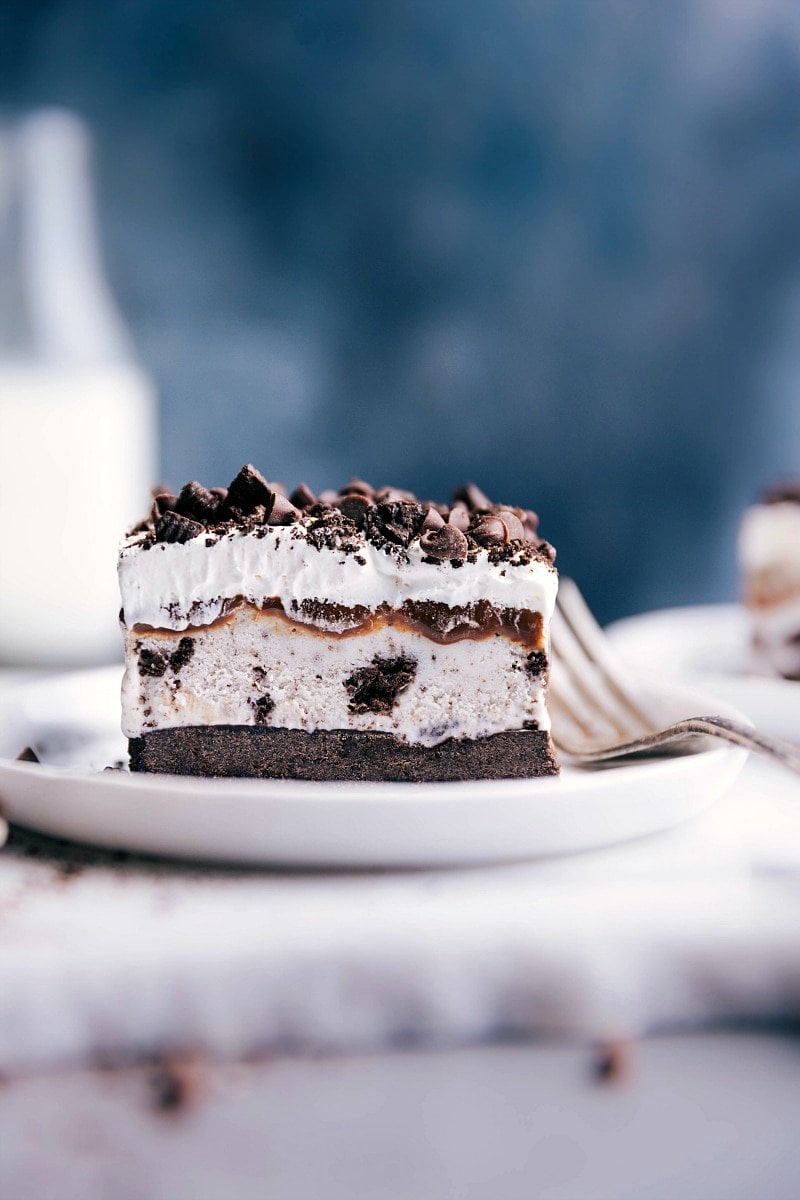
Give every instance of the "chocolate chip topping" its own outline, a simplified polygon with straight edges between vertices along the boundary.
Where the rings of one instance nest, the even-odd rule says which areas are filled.
[[[289,500],[299,509],[305,509],[317,503],[317,498],[306,484],[300,483],[290,495]]]
[[[349,709],[355,713],[387,713],[391,711],[401,693],[405,691],[414,679],[417,665],[414,659],[405,654],[392,658],[375,657],[370,665],[356,670],[345,682],[345,687],[350,694]]]
[[[372,501],[375,496],[375,489],[368,483],[362,480],[356,478],[352,478],[340,491],[341,496],[357,495],[361,495]]]
[[[156,516],[162,515],[167,511],[173,509],[178,499],[173,493],[166,491],[154,492],[152,512]]]
[[[228,512],[235,511],[244,515],[252,515],[259,506],[264,508],[264,520],[270,516],[275,499],[275,494],[264,477],[252,464],[244,465],[229,486],[225,506]]]
[[[440,529],[445,525],[445,521],[442,515],[433,507],[428,507],[425,516],[422,527],[423,530],[433,530]]]
[[[448,523],[465,533],[469,530],[471,522],[469,510],[462,504],[457,503],[453,507],[449,514]]]
[[[469,543],[466,535],[455,526],[443,523],[439,529],[429,529],[423,532],[420,539],[420,545],[425,554],[430,558],[440,561],[464,559],[468,553]]]
[[[352,492],[344,495],[342,499],[337,502],[337,506],[344,515],[354,522],[359,529],[363,529],[367,512],[374,507],[371,498],[362,492]]]
[[[205,531],[203,525],[196,521],[180,515],[174,511],[168,510],[155,521],[155,537],[158,542],[177,543],[185,543],[198,536]]]
[[[485,547],[502,545],[508,541],[508,533],[506,524],[499,515],[487,515],[480,518],[471,528],[472,535],[479,544]]]
[[[298,520],[300,515],[299,511],[286,496],[277,492],[274,496],[274,501],[271,511],[268,516],[268,525],[286,525],[291,524]]]
[[[481,489],[471,482],[468,482],[454,492],[454,501],[461,501],[470,509],[474,511],[479,510],[488,510],[493,507],[492,503]]]
[[[368,544],[401,562],[407,561],[410,549],[418,540],[424,561],[449,562],[455,567],[477,560],[480,551],[488,551],[489,562],[522,565],[535,560],[553,563],[556,553],[538,534],[538,515],[531,510],[495,504],[474,484],[466,484],[456,492],[452,506],[417,499],[410,491],[383,486],[377,489],[355,477],[338,490],[324,490],[317,497],[305,483],[298,486],[288,498],[282,484],[271,483],[249,463],[240,470],[229,488],[206,488],[196,481],[188,482],[177,496],[165,488],[157,492],[149,518],[135,526],[129,535],[137,549],[146,550],[158,543],[186,542],[204,533],[209,547],[221,538],[241,531],[265,538],[274,526],[299,526],[286,536],[303,537],[311,547],[358,555],[358,563],[367,563],[364,552]],[[783,489],[775,498],[783,498],[789,489]]]

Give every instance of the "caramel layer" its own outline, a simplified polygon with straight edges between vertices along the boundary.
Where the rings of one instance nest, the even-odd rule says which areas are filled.
[[[384,606],[374,611],[361,606],[350,607],[321,601],[303,601],[290,615],[285,612],[280,601],[274,597],[259,608],[241,597],[226,602],[226,611],[212,623],[178,631],[152,628],[145,625],[135,625],[132,632],[171,638],[190,632],[195,635],[234,622],[245,609],[249,609],[252,616],[276,617],[298,631],[328,638],[345,638],[367,634],[387,626],[423,635],[440,644],[448,644],[462,640],[479,640],[500,635],[535,650],[543,647],[543,621],[540,613],[522,609],[498,608],[484,600],[465,606],[450,606],[430,601],[405,601],[399,610]],[[335,631],[321,627],[321,622],[338,624],[341,628]]]

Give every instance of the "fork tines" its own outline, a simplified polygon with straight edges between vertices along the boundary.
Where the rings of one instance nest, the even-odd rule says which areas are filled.
[[[602,630],[591,613],[577,585],[570,579],[562,578],[551,626],[551,668],[548,706],[553,720],[552,738],[563,753],[577,755],[595,747],[634,740],[653,731],[654,723],[636,700],[628,683],[625,669],[611,649]]]

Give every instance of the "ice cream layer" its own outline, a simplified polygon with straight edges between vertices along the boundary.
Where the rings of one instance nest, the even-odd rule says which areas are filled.
[[[327,636],[272,611],[245,606],[209,628],[190,633],[126,630],[126,671],[123,684],[123,730],[131,738],[154,729],[190,725],[268,725],[300,730],[343,729],[387,732],[412,744],[433,745],[449,738],[482,738],[498,732],[528,728],[550,729],[545,706],[546,663],[544,653],[498,632],[441,644],[413,630],[384,624],[365,632],[339,637]]]

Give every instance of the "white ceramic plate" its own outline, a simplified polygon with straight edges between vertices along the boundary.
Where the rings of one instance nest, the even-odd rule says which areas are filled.
[[[800,683],[750,674],[748,670],[749,622],[747,612],[738,605],[708,605],[656,611],[625,619],[608,627],[607,633],[618,650],[633,667],[702,690],[739,709],[762,731],[800,742]]]
[[[107,846],[164,855],[226,861],[303,866],[365,867],[451,865],[509,860],[582,851],[665,830],[698,814],[726,792],[743,765],[746,752],[719,744],[685,756],[648,761],[591,772],[565,769],[560,778],[437,784],[309,783],[295,781],[207,780],[102,770],[104,766],[124,757],[126,747],[118,728],[120,672],[117,668],[78,673],[10,689],[0,700],[0,803],[11,821],[49,834]],[[656,702],[667,721],[709,705],[685,689],[668,687]],[[13,761],[30,744],[43,758],[42,765]]]

